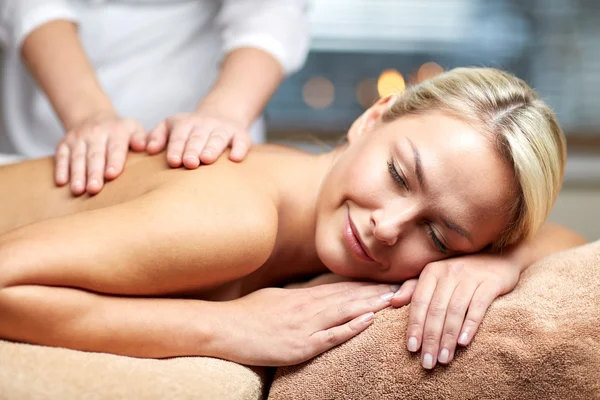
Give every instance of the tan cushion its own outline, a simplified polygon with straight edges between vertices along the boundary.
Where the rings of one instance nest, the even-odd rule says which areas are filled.
[[[33,399],[112,399],[231,399],[250,400],[263,398],[264,380],[264,369],[254,370],[231,362],[202,357],[177,358],[161,360],[132,358],[98,353],[89,353],[57,348],[53,348],[0,341],[0,399],[28,400]]]
[[[468,348],[457,352],[454,362],[448,367],[438,367],[432,372],[422,369],[417,355],[412,355],[407,351],[404,343],[409,306],[397,310],[387,309],[377,315],[374,324],[367,330],[350,341],[300,366],[278,369],[269,394],[269,400],[320,399],[543,399],[600,399],[600,241],[582,247],[551,256],[530,267],[523,275],[516,290],[494,302],[472,343]]]

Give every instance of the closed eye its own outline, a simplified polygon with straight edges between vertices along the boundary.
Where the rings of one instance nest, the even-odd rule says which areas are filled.
[[[448,251],[448,249],[441,241],[437,236],[434,231],[431,225],[432,224],[427,223],[426,225],[428,233],[434,245],[441,253],[446,254]]]
[[[402,186],[403,188],[408,189],[407,183],[406,182],[398,172],[393,162],[391,160],[387,162],[388,170],[394,180]]]

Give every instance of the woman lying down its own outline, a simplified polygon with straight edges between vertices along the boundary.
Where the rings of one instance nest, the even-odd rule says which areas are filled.
[[[125,173],[95,197],[71,198],[69,189],[53,187],[51,159],[41,159],[0,168],[0,337],[8,340],[138,357],[211,356],[251,365],[281,366],[303,362],[365,331],[382,308],[412,303],[405,346],[412,352],[420,351],[421,363],[426,369],[452,361],[457,345],[468,346],[493,299],[514,289],[521,272],[540,257],[584,242],[576,233],[543,224],[561,187],[565,158],[565,141],[554,114],[523,81],[496,69],[455,69],[394,96],[381,99],[354,122],[348,132],[348,143],[325,154],[315,155],[277,146],[257,146],[243,163],[233,163],[223,157],[217,163],[194,170],[171,170],[162,157],[132,156]],[[282,289],[276,287],[330,271],[353,281],[296,289]]]

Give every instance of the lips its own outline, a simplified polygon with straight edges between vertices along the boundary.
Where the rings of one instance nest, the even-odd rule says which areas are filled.
[[[370,262],[375,262],[375,260],[370,256],[367,248],[362,242],[358,231],[351,218],[348,210],[344,232],[344,238],[347,245],[355,257],[363,261]]]

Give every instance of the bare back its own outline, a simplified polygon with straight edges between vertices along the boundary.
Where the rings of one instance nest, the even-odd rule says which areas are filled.
[[[181,172],[169,170],[163,157],[150,157],[131,153],[126,168],[126,173],[114,181],[109,183],[101,193],[95,196],[84,195],[77,197],[72,195],[68,186],[60,188],[55,185],[53,180],[54,166],[54,160],[50,157],[22,162],[17,164],[0,167],[0,183],[2,190],[0,197],[0,234],[17,227],[41,220],[70,214],[81,211],[95,209],[121,203],[135,198],[154,189],[167,179],[175,179],[182,176]]]
[[[58,188],[53,181],[54,160],[50,157],[0,167],[0,234],[30,223],[80,212],[102,208],[128,202],[155,190],[168,188],[185,187],[201,191],[205,190],[207,194],[225,190],[229,187],[228,181],[241,179],[250,185],[235,186],[235,193],[231,193],[231,197],[240,197],[240,190],[259,190],[265,186],[254,180],[263,182],[269,178],[264,176],[272,167],[274,161],[280,157],[286,157],[297,151],[263,145],[252,152],[247,163],[232,174],[225,156],[212,166],[202,166],[196,170],[172,169],[167,164],[163,153],[156,156],[132,153],[130,154],[123,174],[115,180],[107,183],[102,191],[93,197],[87,194],[77,197],[72,195],[68,186]]]

